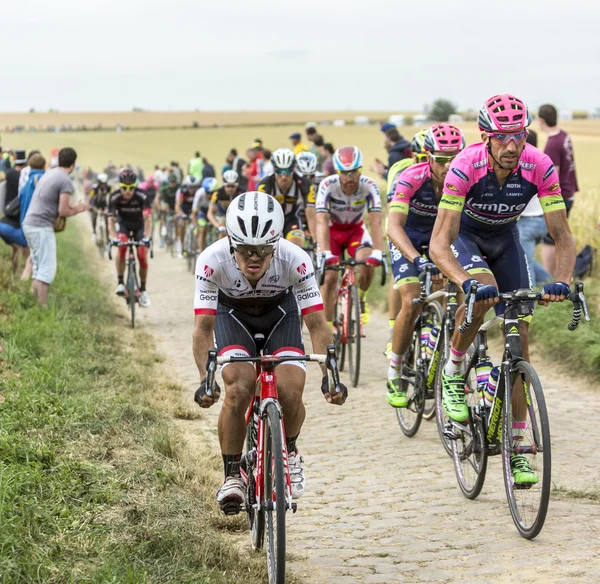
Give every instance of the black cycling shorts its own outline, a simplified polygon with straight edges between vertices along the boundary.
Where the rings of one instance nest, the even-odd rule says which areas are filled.
[[[129,233],[132,232],[134,233],[134,239],[139,242],[144,238],[144,226],[134,225],[128,225],[124,223],[119,221],[116,226],[117,230],[117,233],[121,233],[129,236]]]
[[[219,356],[258,356],[254,335],[259,334],[264,335],[264,344],[263,353],[282,356],[291,355],[304,355],[304,346],[302,337],[301,324],[297,303],[292,293],[288,292],[283,298],[280,304],[268,311],[259,315],[250,315],[237,308],[233,308],[218,304],[215,326],[215,332],[216,344]],[[291,361],[285,364],[294,364],[305,370],[305,361]]]

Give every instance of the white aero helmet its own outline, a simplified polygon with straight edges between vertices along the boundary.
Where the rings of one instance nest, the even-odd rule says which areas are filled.
[[[284,215],[281,205],[269,194],[262,192],[250,191],[237,196],[230,204],[226,213],[226,228],[232,247],[240,245],[264,245],[275,244],[281,236],[284,224]]]
[[[275,169],[283,169],[294,168],[295,164],[295,157],[293,151],[287,148],[279,148],[272,153],[271,162]]]
[[[106,183],[108,179],[108,175],[105,173],[99,173],[97,176],[97,181],[101,183]]]
[[[193,175],[188,175],[184,178],[183,182],[183,186],[188,187],[194,187],[199,188],[200,186],[200,179]]]
[[[299,174],[303,176],[314,175],[317,169],[318,163],[317,157],[314,153],[305,151],[300,153],[296,156],[296,167]]]
[[[238,181],[238,177],[239,179],[238,173],[234,170],[228,170],[223,173],[223,182],[225,185],[229,185],[236,184]]]

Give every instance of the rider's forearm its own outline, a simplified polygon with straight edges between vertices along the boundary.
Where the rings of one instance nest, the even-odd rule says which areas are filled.
[[[212,211],[213,210],[209,208],[207,215],[207,218],[214,228],[218,230],[220,226],[215,217]]]
[[[330,249],[329,218],[329,214],[322,213],[317,215],[317,240],[321,251],[331,250]]]
[[[313,351],[318,354],[322,354],[326,353],[327,345],[333,343],[333,338],[331,329],[326,322],[324,311],[317,311],[305,316],[305,322],[310,333],[313,349]],[[327,375],[327,370],[325,365],[321,364],[323,375]]]
[[[383,251],[383,234],[381,218],[381,213],[377,212],[373,212],[369,214],[369,221],[371,229],[371,235],[373,242],[373,249]]]
[[[576,248],[573,236],[570,231],[566,223],[566,228],[558,230],[550,234],[555,241],[556,259],[556,281],[569,283],[572,277],[576,259]]]
[[[144,235],[146,238],[150,238],[152,236],[153,226],[152,216],[151,213],[147,213],[144,218]]]
[[[311,237],[316,243],[317,235],[316,230],[317,228],[316,211],[314,207],[306,207],[306,218]]]
[[[201,381],[206,375],[206,363],[209,349],[213,344],[213,337],[215,317],[203,315],[197,315],[195,321],[193,335],[193,354],[200,376]]]
[[[116,239],[117,235],[115,227],[116,221],[115,217],[110,216],[108,220],[108,226],[109,234],[111,239]]]

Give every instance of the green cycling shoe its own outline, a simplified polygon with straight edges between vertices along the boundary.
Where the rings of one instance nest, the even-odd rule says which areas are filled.
[[[464,422],[468,420],[469,414],[465,399],[465,380],[463,374],[449,376],[442,372],[442,405],[445,412],[451,419],[457,422]]]
[[[518,454],[510,456],[511,471],[514,478],[515,484],[524,485],[532,485],[538,483],[538,478],[537,476],[531,467],[525,455]]]
[[[400,386],[401,382],[401,378],[397,377],[387,381],[387,400],[390,405],[397,408],[404,408],[408,406],[408,401],[406,396],[406,392],[400,390]]]

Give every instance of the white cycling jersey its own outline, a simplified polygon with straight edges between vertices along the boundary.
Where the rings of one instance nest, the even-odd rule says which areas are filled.
[[[205,249],[198,258],[196,266],[196,289],[194,305],[195,314],[216,315],[218,304],[256,315],[277,307],[286,294],[293,292],[303,316],[323,309],[323,302],[315,277],[313,264],[306,252],[296,245],[284,239],[278,241],[275,252],[268,269],[254,288],[238,268],[230,248],[229,238],[223,238]]]
[[[330,224],[353,225],[358,225],[362,223],[365,210],[369,212],[381,212],[381,202],[379,189],[374,180],[365,176],[361,176],[357,190],[353,195],[346,195],[341,188],[339,175],[330,175],[321,181],[316,199],[316,213],[330,213]]]
[[[197,211],[199,210],[208,208],[210,200],[212,194],[208,193],[202,186],[196,192],[194,196],[192,208],[193,211]]]

